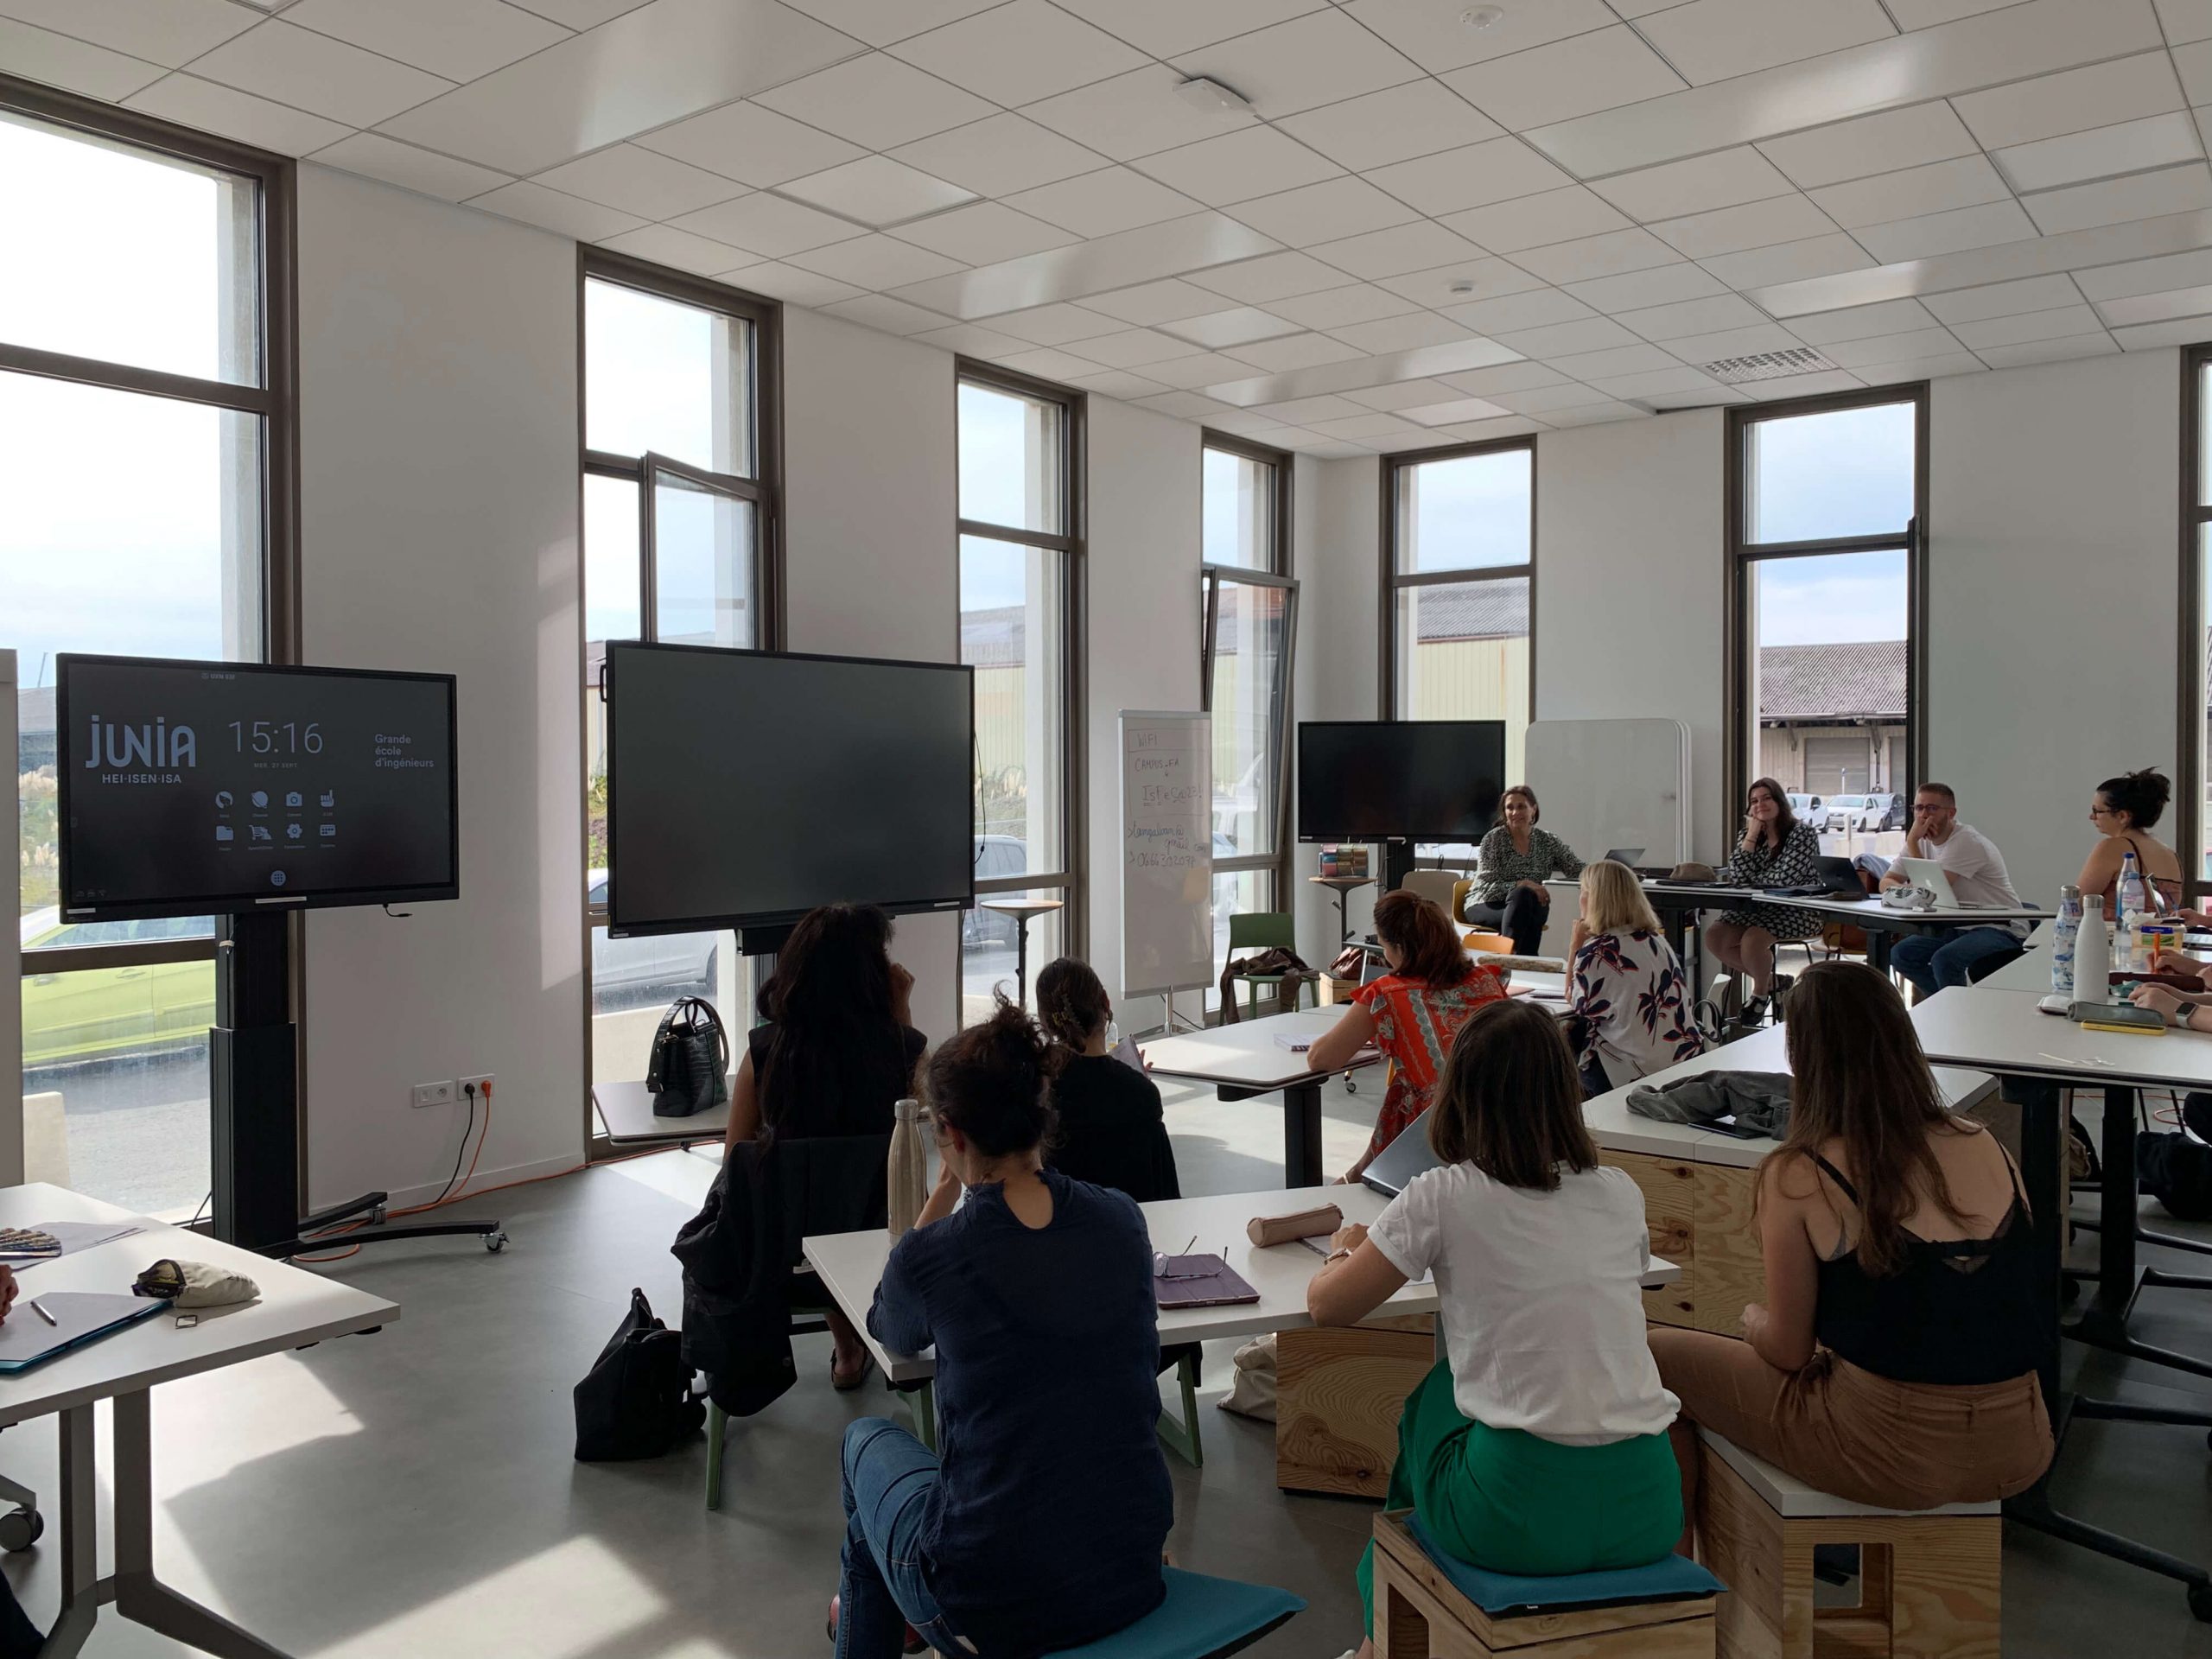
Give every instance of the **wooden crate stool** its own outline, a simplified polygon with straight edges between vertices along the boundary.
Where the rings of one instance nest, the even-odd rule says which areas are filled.
[[[1719,1659],[1841,1659],[1842,1656],[1884,1656],[1885,1659],[1999,1659],[2001,1506],[1995,1502],[1913,1512],[1878,1509],[1822,1493],[1708,1430],[1704,1430],[1697,1520],[1700,1557],[1731,1588],[1719,1611]],[[1860,1551],[1859,1604],[1847,1608],[1815,1606],[1813,1553],[1819,1545],[1857,1545]]]
[[[1433,1547],[1410,1510],[1378,1514],[1373,1529],[1376,1659],[1477,1659],[1477,1656],[1510,1655],[1515,1659],[1713,1659],[1716,1650],[1716,1595],[1722,1586],[1711,1573],[1679,1556],[1642,1568],[1535,1579],[1494,1573],[1453,1560]]]

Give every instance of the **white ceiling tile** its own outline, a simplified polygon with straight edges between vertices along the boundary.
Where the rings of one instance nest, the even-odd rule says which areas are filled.
[[[1363,406],[1377,410],[1394,411],[1435,406],[1461,399],[1459,392],[1439,379],[1415,379],[1346,391],[1343,395]]]
[[[1674,263],[1681,257],[1677,252],[1644,229],[1632,228],[1528,251],[1517,256],[1516,263],[1554,284],[1577,282]]]
[[[1851,372],[1866,386],[1905,385],[1923,380],[1985,372],[1987,365],[1977,356],[1963,352],[1888,364],[1863,365]]]
[[[1847,371],[1837,370],[1825,372],[1786,377],[1770,381],[1750,383],[1740,388],[1757,401],[1764,402],[1821,396],[1833,392],[1858,389],[1866,383]]]
[[[1744,391],[1707,379],[1707,389],[1681,392],[1649,392],[1635,395],[1637,402],[1658,412],[1745,404],[1752,401]]]
[[[254,11],[219,0],[5,0],[0,8],[8,17],[164,67],[181,67],[255,25]]]
[[[1440,73],[1504,56],[1616,24],[1618,18],[1601,0],[1547,0],[1547,3],[1511,5],[1494,22],[1478,29],[1463,21],[1465,8],[1427,0],[1345,0],[1344,10],[1427,70]]]
[[[1176,418],[1198,421],[1214,425],[1243,413],[1215,400],[1191,391],[1170,391],[1140,400],[1141,406]]]
[[[962,262],[884,234],[874,233],[790,255],[789,262],[862,288],[879,290],[902,287],[950,274],[963,268]]]
[[[1254,124],[1239,130],[1147,156],[1135,165],[1143,173],[1209,206],[1224,206],[1271,195],[1342,175],[1343,168],[1270,126]]]
[[[1888,9],[1902,29],[1911,31],[2016,4],[2018,0],[1887,0]]]
[[[1215,311],[1174,321],[1163,326],[1163,330],[1198,346],[1217,350],[1268,338],[1298,333],[1297,326],[1277,315],[1251,306]]]
[[[1648,308],[1615,314],[1617,321],[1648,340],[1666,341],[1762,324],[1770,321],[1748,302],[1735,295],[1722,295]]]
[[[880,47],[1003,3],[1003,0],[787,0],[797,10],[869,44]]]
[[[1557,411],[1547,418],[1552,426],[1560,428],[1611,423],[1630,419],[1648,418],[1651,411],[1626,403],[1608,400]]]
[[[1351,274],[1372,280],[1429,269],[1455,259],[1476,260],[1484,257],[1482,250],[1440,226],[1422,221],[1325,244],[1310,250],[1313,257]]]
[[[1304,327],[1323,329],[1402,315],[1419,308],[1413,302],[1376,285],[1358,283],[1269,301],[1270,309]]]
[[[1426,435],[1420,427],[1397,416],[1381,412],[1370,412],[1345,419],[1317,423],[1310,429],[1325,435],[1358,441],[1382,442]]]
[[[1681,89],[1687,84],[1630,28],[1617,25],[1446,74],[1442,79],[1489,117],[1516,132],[1648,99]]]
[[[1552,365],[1584,384],[1595,385],[1602,379],[1627,375],[1678,371],[1682,365],[1678,359],[1656,345],[1641,342],[1632,346],[1551,359]]]
[[[1979,145],[1948,104],[1940,100],[1857,118],[1759,143],[1756,148],[1799,186],[1810,188],[1976,153]]]
[[[1503,130],[1440,82],[1425,79],[1286,118],[1278,124],[1282,130],[1344,166],[1361,172],[1497,137]]]
[[[526,9],[573,30],[589,29],[649,3],[649,0],[532,0]]]
[[[1544,363],[1523,362],[1440,376],[1439,381],[1474,396],[1493,398],[1499,394],[1522,391],[1562,384],[1567,378]]]
[[[1015,355],[1032,348],[1030,343],[978,325],[957,324],[911,335],[915,341],[956,353],[994,360]]]
[[[1230,215],[1293,247],[1333,242],[1416,220],[1420,214],[1360,177],[1347,175],[1238,204],[1229,210]]]
[[[1707,263],[1711,274],[1731,287],[1742,290],[1872,267],[1875,262],[1850,235],[1837,233],[1718,257]]]
[[[2177,46],[2212,37],[2212,0],[2153,0],[2168,44]]]
[[[1980,353],[1985,347],[2013,346],[2031,341],[2064,338],[2101,332],[2104,325],[2095,312],[2084,302],[2072,305],[1954,325],[1951,332],[1968,348]]]
[[[944,328],[946,321],[942,316],[891,297],[877,294],[866,294],[823,308],[827,314],[890,334],[912,336]]]
[[[1131,402],[1148,397],[1161,395],[1164,390],[1161,383],[1126,371],[1110,370],[1075,378],[1069,383],[1078,389]]]
[[[1565,290],[1578,300],[1609,315],[1726,293],[1726,284],[1698,265],[1686,263],[1572,283]]]
[[[2111,330],[2111,336],[2126,352],[2202,343],[2212,331],[2204,318],[2198,317]]]
[[[1248,99],[1261,116],[1273,119],[1416,79],[1421,73],[1413,62],[1336,8],[1332,7],[1179,56],[1174,65],[1186,75],[1213,78]]]
[[[890,151],[893,158],[986,197],[1000,197],[1098,169],[1105,157],[1016,113],[1002,112]]]
[[[705,276],[719,277],[761,263],[750,254],[665,225],[654,224],[604,239],[599,245],[639,258]]]
[[[774,260],[861,234],[861,227],[827,213],[763,193],[757,193],[682,216],[675,221],[676,226]]]
[[[1653,16],[1641,25],[1642,32],[1678,71],[1700,86],[1893,36],[1896,31],[1877,0],[1697,0]]]
[[[197,76],[359,127],[372,125],[452,89],[449,80],[280,20],[270,20],[221,45],[194,62]]]
[[[565,235],[580,241],[596,241],[642,226],[645,221],[632,214],[575,198],[528,181],[509,184],[469,200],[468,205]]]
[[[1065,349],[1108,367],[1128,369],[1194,354],[1194,346],[1188,341],[1156,330],[1133,327],[1071,344]]]
[[[1543,416],[1548,419],[1561,410],[1609,401],[1604,393],[1573,381],[1563,381],[1529,390],[1499,393],[1489,400],[1521,415]]]
[[[1308,426],[1318,421],[1353,418],[1370,411],[1337,395],[1323,395],[1253,406],[1253,413],[1269,416],[1287,424]]]
[[[1503,137],[1375,169],[1368,175],[1374,183],[1428,214],[1441,214],[1571,186],[1573,181],[1518,138]]]
[[[2198,286],[2099,301],[2094,308],[2103,323],[2113,327],[2133,326],[2212,314],[2212,284]],[[2030,321],[2038,314],[2031,313],[2026,318],[1994,320]]]
[[[1658,397],[1675,397],[1684,394],[1716,392],[1722,390],[1719,384],[1694,368],[1679,365],[1624,374],[1592,376],[1588,383],[1617,397],[1648,402]]]
[[[1624,19],[1632,21],[1642,16],[1688,3],[1688,0],[1609,0],[1611,9]]]
[[[1247,34],[1322,8],[1326,0],[1208,0],[1203,4],[1191,4],[1188,0],[1057,0],[1063,9],[1082,16],[1153,56],[1165,58],[1234,36]]]
[[[1216,353],[1201,353],[1147,365],[1147,375],[1173,387],[1187,389],[1225,384],[1249,378],[1253,365],[1236,359]]]
[[[1008,3],[910,38],[890,48],[893,56],[1001,105],[1019,106],[1140,67],[1146,63],[1146,54],[1045,0],[1013,0]]]
[[[2024,197],[2024,204],[2038,229],[2049,236],[2165,214],[2193,212],[2212,207],[2212,168],[2200,162],[2121,178],[2071,186]]]
[[[893,227],[893,235],[969,265],[992,264],[1066,245],[1075,239],[1072,234],[1021,213],[999,202],[979,202]]]
[[[1863,227],[1855,232],[1856,239],[1880,262],[1894,264],[2035,237],[2037,229],[2019,204],[2009,198],[2004,201]]]
[[[767,188],[857,158],[865,152],[851,143],[753,103],[740,100],[641,136],[634,141],[639,146],[758,188]]]
[[[1650,231],[1688,257],[1701,259],[1806,238],[1835,231],[1835,224],[1808,198],[1794,192],[1788,194],[1654,224]]]
[[[1953,99],[1956,111],[1984,148],[1998,149],[2187,107],[2171,62],[2165,52],[2154,51],[1969,93]]]
[[[861,291],[853,285],[772,260],[742,269],[735,285],[749,291],[795,304],[820,308],[832,303],[860,296]]]
[[[973,200],[972,193],[884,156],[868,156],[819,173],[790,181],[779,187],[779,193],[868,225],[881,227],[935,213]],[[1065,240],[1059,238],[1020,250],[1025,252]]]
[[[1852,228],[2004,200],[2012,192],[1986,158],[1977,154],[1817,189],[1810,193],[1813,200],[1842,227]]]
[[[1250,365],[1275,374],[1364,357],[1369,353],[1319,333],[1306,333],[1236,345],[1230,354]]]
[[[2068,276],[2054,275],[1926,296],[1920,302],[1941,321],[1954,326],[1988,318],[2011,315],[2071,305],[2078,301],[2082,293]],[[2208,268],[2212,270],[2212,256],[2208,256]]]
[[[1473,332],[1436,314],[1422,311],[1389,319],[1345,326],[1332,332],[1336,338],[1371,355],[1381,355],[1473,338]]]
[[[1221,296],[1178,279],[1166,279],[1090,297],[1085,301],[1085,308],[1103,314],[1129,326],[1147,327],[1221,310]]]
[[[885,54],[870,53],[760,93],[757,102],[868,149],[882,151],[993,114],[992,106],[980,98]]]
[[[1346,273],[1302,252],[1285,251],[1189,274],[1187,280],[1217,293],[1249,302],[1264,304],[1281,299],[1342,285]]]
[[[1853,369],[1872,364],[1885,364],[1955,353],[1961,349],[1960,342],[1946,329],[1936,327],[1902,334],[1831,343],[1821,348],[1823,355],[1840,367]]]
[[[1545,288],[1542,279],[1501,258],[1484,257],[1382,279],[1378,285],[1420,305],[1437,310]]]
[[[348,135],[345,125],[188,74],[175,72],[124,99],[124,106],[169,119],[196,129],[286,155],[304,156],[323,149]]]
[[[1441,429],[1459,442],[1478,442],[1513,436],[1526,435],[1548,429],[1542,422],[1520,416],[1508,416],[1500,418],[1459,423]]]
[[[2205,153],[2191,113],[2177,111],[1999,149],[1993,158],[2015,188],[2026,192],[2108,177],[2199,158]]]
[[[2094,334],[1983,348],[1978,355],[1993,368],[2009,368],[2117,353],[2120,348],[2111,336],[2101,331]]]
[[[743,186],[725,177],[641,148],[620,144],[536,175],[537,181],[562,192],[654,220],[666,219],[747,194]]]
[[[1124,160],[1201,142],[1256,125],[1256,118],[1249,111],[1213,112],[1192,107],[1176,95],[1175,89],[1185,77],[1163,65],[1151,65],[1028,105],[1022,112],[1028,118],[1111,159]]]
[[[1007,313],[992,317],[988,325],[993,329],[1041,346],[1054,346],[1121,330],[1123,321],[1071,304],[1058,303],[1025,311]]]
[[[2185,96],[2192,105],[2212,102],[2212,40],[2174,48],[2171,55],[2180,76]]]
[[[402,143],[374,133],[355,133],[315,154],[313,160],[423,194],[456,202],[478,195],[509,181],[493,170]],[[718,269],[728,269],[728,259]]]
[[[1501,202],[1447,216],[1443,223],[1492,252],[1509,255],[1525,249],[1630,227],[1630,221],[1611,205],[1588,189],[1579,186]]]
[[[458,82],[472,80],[569,36],[567,29],[500,0],[380,0],[372,5],[356,0],[300,0],[285,10],[283,21],[332,36]]]
[[[1231,435],[1253,438],[1255,442],[1277,442],[1274,438],[1264,435],[1300,429],[1285,427],[1270,417],[1254,414],[1241,409],[1234,409],[1230,414],[1212,417],[1209,423]]]
[[[1549,359],[1640,344],[1637,336],[1611,319],[1593,317],[1531,329],[1510,331],[1494,336],[1500,343],[1527,358]]]
[[[1429,427],[1439,427],[1503,416],[1510,413],[1503,406],[1483,398],[1462,397],[1444,402],[1401,406],[1405,418]]]
[[[1791,349],[1802,343],[1779,324],[1764,323],[1706,334],[1679,339],[1668,342],[1666,349],[1679,359],[1696,365],[1734,357]]]
[[[2212,283],[2212,250],[2200,250],[2080,270],[2073,276],[2082,293],[2093,301],[2169,290],[2178,288]]]
[[[1824,313],[1816,313],[1793,318],[1789,325],[1793,334],[1815,347],[1832,342],[1914,331],[1936,325],[1936,321],[1917,299],[1904,299]]]
[[[1591,188],[1640,222],[1681,217],[1793,193],[1793,184],[1754,147],[1743,146],[1594,181]]]
[[[63,35],[0,16],[0,63],[22,77],[109,101],[118,101],[161,78],[165,72],[162,66]]]
[[[1493,337],[1507,332],[1526,330],[1584,320],[1596,315],[1590,308],[1560,289],[1539,288],[1523,293],[1446,308],[1442,314],[1475,332]]]
[[[1087,238],[1097,238],[1194,213],[1201,205],[1125,167],[1112,167],[1007,197],[1007,205]]]
[[[384,124],[391,136],[510,172],[528,175],[772,86],[806,76],[851,53],[851,39],[773,0],[654,0],[588,31],[518,60]],[[723,171],[694,156],[677,157]]]

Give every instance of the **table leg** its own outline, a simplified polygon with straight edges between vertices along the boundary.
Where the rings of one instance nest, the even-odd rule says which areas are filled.
[[[1321,1081],[1317,1080],[1289,1085],[1283,1090],[1286,1188],[1298,1188],[1321,1185],[1329,1179],[1323,1172]]]
[[[93,1628],[99,1605],[106,1598],[98,1576],[99,1508],[95,1408],[89,1404],[64,1410],[59,1416],[62,1593],[59,1616],[40,1652],[41,1659],[69,1659],[81,1649]]]
[[[2060,1289],[2066,1236],[2065,1134],[2062,1090],[2058,1084],[2040,1078],[2002,1078],[2003,1096],[2021,1107],[2021,1176],[2031,1217],[2037,1270],[2038,1327],[2050,1334],[2037,1368],[2046,1406],[2055,1425],[2059,1420]]]
[[[1027,1007],[1027,932],[1029,918],[1026,915],[1017,918],[1017,1007]]]

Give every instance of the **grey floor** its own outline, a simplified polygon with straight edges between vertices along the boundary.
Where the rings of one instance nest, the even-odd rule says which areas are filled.
[[[702,1509],[702,1441],[650,1464],[584,1466],[572,1462],[569,1390],[616,1322],[633,1284],[673,1316],[678,1276],[665,1246],[712,1174],[706,1158],[669,1152],[500,1194],[466,1209],[503,1217],[514,1243],[499,1257],[461,1240],[393,1245],[322,1269],[397,1300],[405,1315],[387,1330],[162,1388],[156,1395],[157,1554],[165,1577],[300,1659],[367,1659],[368,1656],[531,1656],[533,1659],[776,1659],[817,1653],[842,1529],[836,1476],[838,1434],[854,1415],[901,1410],[878,1390],[837,1395],[827,1386],[827,1338],[801,1340],[801,1386],[733,1434],[723,1512]],[[1284,1497],[1274,1490],[1272,1431],[1211,1408],[1230,1371],[1225,1344],[1208,1352],[1203,1472],[1177,1464],[1177,1559],[1191,1567],[1292,1586],[1312,1609],[1252,1652],[1273,1659],[1335,1659],[1357,1635],[1351,1574],[1372,1511],[1357,1502]],[[2019,1656],[2212,1656],[2212,1628],[2191,1621],[2177,1586],[2014,1529],[2006,1540],[2005,1653]],[[2197,1431],[2090,1424],[2069,1449],[2059,1495],[2094,1518],[2212,1562],[2212,1455]],[[1187,1192],[1262,1189],[1280,1183],[1280,1113],[1265,1101],[1229,1105],[1170,1086],[1170,1122]],[[2212,1400],[2212,1384],[2069,1346],[2068,1364],[2124,1398]],[[2212,1356],[2212,1296],[2168,1291],[2146,1296],[2139,1325],[2147,1338]],[[34,1617],[45,1623],[57,1601],[58,1536],[1,1564]],[[39,1422],[0,1435],[0,1470],[52,1491],[54,1430]],[[1375,1096],[1329,1091],[1328,1155],[1338,1167],[1363,1145]],[[89,1645],[94,1656],[174,1655],[185,1649],[111,1618]]]

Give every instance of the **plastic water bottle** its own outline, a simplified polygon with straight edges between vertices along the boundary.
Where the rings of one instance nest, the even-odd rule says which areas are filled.
[[[2075,1001],[2100,1003],[2110,1001],[2111,941],[2104,917],[2102,895],[2089,895],[2083,898],[2083,915],[2075,944]]]
[[[914,1097],[902,1097],[895,1103],[895,1121],[888,1153],[887,1179],[889,1237],[895,1242],[912,1229],[926,1201],[925,1150],[919,1129],[919,1102]]]
[[[2078,887],[2069,883],[2063,887],[2052,935],[2050,961],[2053,995],[2070,1000],[2075,996],[2076,948],[2083,915],[2082,896]]]
[[[2113,952],[2114,966],[2124,971],[2145,971],[2150,964],[2141,957],[2142,924],[2151,917],[2146,888],[2136,855],[2132,849],[2123,855],[2123,868],[2115,889],[2115,920],[2118,930]]]

